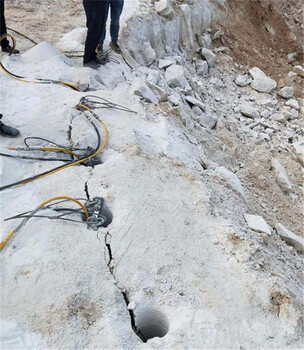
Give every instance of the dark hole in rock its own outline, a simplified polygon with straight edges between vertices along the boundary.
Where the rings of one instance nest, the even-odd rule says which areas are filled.
[[[139,337],[145,342],[152,338],[157,337],[164,337],[168,333],[169,329],[169,321],[166,315],[156,309],[152,308],[144,308],[135,314],[135,323],[136,331]]]

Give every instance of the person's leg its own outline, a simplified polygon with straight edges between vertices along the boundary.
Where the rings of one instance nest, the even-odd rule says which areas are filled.
[[[0,36],[7,34],[5,18],[4,13],[4,0],[0,0],[0,22],[1,20],[0,27]],[[1,46],[3,50],[9,46],[9,42],[6,37],[2,40],[1,41]]]
[[[109,10],[110,4],[109,0],[107,0],[106,3],[106,9],[105,16],[102,22],[103,27],[101,37],[99,43],[99,44],[102,48],[106,35],[106,25],[108,17]]]
[[[105,19],[106,1],[104,0],[83,0],[83,3],[87,19],[87,26],[88,30],[87,35],[85,46],[84,58],[83,60],[84,64],[85,64],[96,58],[96,51],[95,51],[101,36],[103,27],[103,23]]]
[[[110,0],[111,6],[111,21],[110,30],[111,38],[112,42],[117,42],[119,33],[119,28],[120,28],[119,24],[120,18],[123,8],[124,4],[124,0]]]

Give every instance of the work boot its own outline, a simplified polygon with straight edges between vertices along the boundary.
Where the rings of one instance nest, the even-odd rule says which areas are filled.
[[[121,54],[121,50],[119,46],[116,41],[111,41],[110,46],[110,48],[114,50],[116,53]]]
[[[0,121],[0,134],[4,136],[15,137],[17,137],[20,133],[18,129],[11,127],[6,125]]]
[[[103,53],[103,46],[104,45],[98,44],[96,49],[96,53],[99,54]]]
[[[11,54],[18,54],[21,52],[17,49],[16,48],[13,52],[13,46],[12,48],[9,44],[7,47],[2,47],[2,52],[5,52]]]
[[[97,55],[92,59],[90,61],[83,64],[85,67],[89,67],[95,69],[99,67],[101,65],[105,65],[107,61],[107,57],[100,54],[98,55]]]

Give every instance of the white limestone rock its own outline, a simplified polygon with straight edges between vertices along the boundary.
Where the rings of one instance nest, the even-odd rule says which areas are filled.
[[[244,75],[238,75],[235,79],[234,81],[236,85],[241,86],[239,87],[243,87],[249,85],[251,81],[250,77],[246,74]]]
[[[212,38],[212,40],[216,40],[220,38],[220,37],[224,35],[224,30],[223,32],[222,28],[221,28],[217,30],[214,34]]]
[[[233,173],[223,166],[220,166],[215,169],[213,173],[214,176],[225,182],[236,192],[241,195],[241,197],[245,199],[245,193],[241,182],[237,175]]]
[[[200,47],[202,47],[210,49],[212,42],[211,38],[209,34],[205,33],[206,34],[202,34],[204,35],[198,38],[198,45],[199,43]]]
[[[276,114],[271,115],[269,119],[273,121],[275,121],[281,123],[285,123],[286,121],[285,117],[284,115],[279,113],[274,113]]]
[[[173,64],[175,65],[172,65],[167,69],[165,73],[165,77],[169,86],[173,88],[179,87],[183,89],[185,89],[188,85],[188,83],[186,79],[183,67],[179,65]]]
[[[285,105],[290,107],[296,110],[300,109],[299,108],[299,104],[297,100],[295,99],[288,99],[290,100],[286,101]]]
[[[283,87],[278,93],[279,96],[284,98],[287,99],[291,99],[294,95],[294,89],[293,87],[285,86],[287,87]]]
[[[201,116],[203,113],[202,109],[197,106],[193,106],[192,109],[192,110],[195,114],[197,116]]]
[[[292,110],[288,110],[284,108],[281,111],[281,113],[285,119],[289,121],[290,120],[294,118],[295,117],[297,117],[290,111]],[[298,111],[293,110],[296,112]]]
[[[196,67],[197,71],[198,74],[204,76],[208,74],[209,68],[207,61],[202,60],[198,60],[196,63]]]
[[[257,109],[256,109],[252,103],[248,102],[243,102],[243,103],[240,107],[240,111],[243,115],[253,119],[255,118],[259,118],[260,114]]]
[[[293,71],[298,75],[304,78],[304,68],[302,66],[298,65],[293,67]]]
[[[203,102],[193,97],[189,96],[185,96],[185,100],[190,103],[190,105],[198,106],[198,107],[204,111],[205,110],[205,106]]]
[[[147,65],[149,65],[155,61],[156,59],[156,54],[154,49],[152,48],[150,43],[148,42],[144,42],[141,49],[143,56]]]
[[[201,54],[204,59],[205,57],[205,59],[210,67],[214,67],[216,62],[216,56],[212,51],[212,50],[206,48],[202,48],[201,50]]]
[[[217,118],[215,116],[205,113],[200,119],[199,124],[204,127],[209,129],[212,130],[216,127],[217,122]]]
[[[288,193],[291,192],[292,188],[292,185],[289,179],[286,171],[284,167],[277,159],[273,158],[272,161],[272,166],[276,175],[277,179],[277,181],[279,185],[283,191]]]
[[[249,71],[253,79],[251,83],[252,88],[259,92],[268,93],[272,91],[277,87],[277,83],[272,79],[266,76],[266,74],[256,66]]]
[[[283,225],[279,223],[278,222],[275,226],[276,229],[281,238],[289,244],[293,246],[296,250],[302,253],[304,253],[304,239],[298,236],[294,233],[288,229]]]
[[[269,235],[271,235],[271,231],[270,228],[264,219],[260,216],[255,215],[245,214],[245,219],[249,227],[250,228],[255,231],[258,232],[265,233]]]
[[[161,69],[165,69],[176,63],[174,59],[160,59],[158,65],[159,68]]]
[[[170,0],[160,0],[156,2],[155,3],[154,8],[157,13],[161,16],[165,17],[169,19],[173,19],[174,17],[174,11]]]
[[[158,85],[156,85],[148,81],[147,82],[148,87],[153,91],[153,92],[157,97],[160,102],[166,102],[168,99],[168,93]]]
[[[150,88],[148,87],[146,83],[139,78],[136,78],[134,79],[129,91],[133,94],[139,96],[145,100],[146,101],[154,104],[158,104],[158,102],[159,102],[157,98]]]

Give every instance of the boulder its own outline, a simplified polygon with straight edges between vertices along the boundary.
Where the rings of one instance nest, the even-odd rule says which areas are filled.
[[[158,65],[159,68],[161,69],[165,69],[172,65],[176,63],[174,59],[171,60],[167,59],[160,59]]]
[[[281,123],[285,123],[286,121],[285,117],[284,115],[279,113],[274,113],[276,114],[271,115],[269,119],[273,121],[275,121]]]
[[[251,229],[257,232],[265,233],[269,235],[271,235],[271,231],[268,225],[265,221],[261,216],[245,214],[245,219],[250,229]]]
[[[211,46],[212,42],[211,38],[209,34],[205,33],[204,35],[203,33],[203,36],[198,38],[198,43],[201,47],[208,48],[208,50]]]
[[[298,251],[302,253],[304,253],[304,239],[298,236],[294,233],[288,229],[283,225],[279,223],[278,222],[275,226],[277,232],[284,241],[291,245]]]
[[[291,192],[292,188],[292,186],[291,182],[290,182],[286,171],[284,167],[277,159],[273,158],[272,161],[272,166],[276,175],[277,179],[277,181],[279,185],[283,191],[288,193]]]
[[[304,68],[302,66],[298,65],[297,65],[293,67],[293,71],[298,75],[304,78]]]
[[[197,72],[199,75],[203,75],[203,76],[208,74],[209,68],[207,61],[202,60],[198,60],[196,63],[196,66]]]
[[[197,106],[204,111],[205,110],[205,106],[202,101],[199,100],[193,97],[189,96],[185,96],[185,100],[192,106],[192,105]]]
[[[201,54],[202,56],[207,62],[210,67],[214,67],[216,62],[216,56],[212,51],[212,50],[206,48],[202,48],[201,50]]]
[[[174,11],[172,6],[171,1],[167,0],[160,0],[156,2],[155,1],[154,8],[155,10],[159,15],[169,19],[173,19],[174,17]]]
[[[251,81],[249,76],[246,74],[244,75],[238,75],[235,79],[234,81],[236,85],[241,86],[239,87],[243,87],[249,85]]]
[[[183,89],[185,89],[188,85],[188,83],[186,79],[183,67],[179,65],[173,64],[175,65],[172,65],[167,69],[165,73],[165,77],[169,86],[173,88],[179,87]]]
[[[200,119],[199,124],[200,122],[200,125],[211,130],[213,130],[216,126],[217,122],[217,118],[212,115],[205,113]]]
[[[241,197],[245,199],[245,193],[241,182],[237,175],[233,173],[223,166],[219,166],[221,167],[218,167],[214,170],[213,175],[217,178],[224,181],[226,183],[236,192],[241,195]]]
[[[278,93],[279,96],[284,98],[287,99],[291,99],[294,95],[294,88],[292,87],[286,86],[282,88]]]
[[[252,77],[253,77],[253,81],[251,83],[252,88],[259,92],[268,93],[272,91],[277,87],[277,83],[272,79],[266,76],[266,75],[263,71],[256,67],[254,67],[249,71]]]
[[[159,86],[152,83],[148,81],[147,80],[147,84],[148,86],[157,97],[160,102],[166,102],[168,99],[168,95],[166,91]]]
[[[299,104],[297,100],[293,99],[288,99],[290,100],[286,101],[285,105],[290,107],[296,110],[300,109],[299,108]]]
[[[248,117],[251,118],[259,118],[260,116],[259,112],[258,111],[253,105],[252,103],[248,102],[243,102],[243,103],[240,107],[240,111],[243,115]]]
[[[129,91],[133,94],[139,96],[145,100],[146,101],[154,104],[158,104],[158,102],[159,102],[157,98],[150,88],[148,87],[146,83],[139,78],[136,78],[134,79]]]

